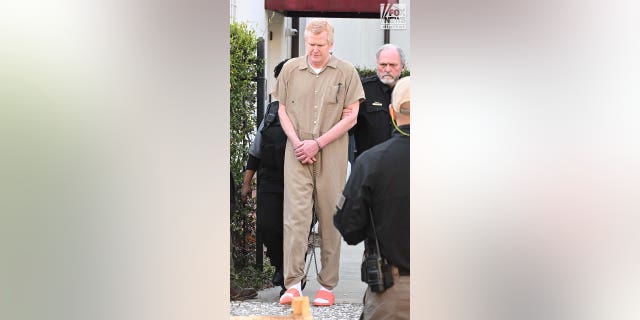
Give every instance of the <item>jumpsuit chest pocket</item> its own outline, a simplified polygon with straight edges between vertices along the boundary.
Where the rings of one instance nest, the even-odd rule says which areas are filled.
[[[340,107],[344,107],[345,91],[344,84],[340,83],[336,85],[329,85],[326,89],[324,94],[324,98],[323,100],[326,105],[331,106]]]

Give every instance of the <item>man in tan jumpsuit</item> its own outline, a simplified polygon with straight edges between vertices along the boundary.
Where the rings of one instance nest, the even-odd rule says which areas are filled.
[[[305,30],[306,56],[291,59],[284,65],[272,94],[280,102],[279,115],[282,127],[288,138],[285,154],[284,179],[284,244],[284,267],[286,292],[280,299],[280,304],[290,304],[293,298],[302,295],[301,282],[305,275],[304,269],[306,252],[314,202],[319,224],[319,231],[321,238],[321,270],[317,279],[321,286],[313,302],[315,306],[333,306],[335,299],[332,290],[338,283],[341,238],[332,221],[334,207],[345,184],[348,156],[348,130],[355,125],[360,101],[364,100],[364,91],[358,74],[353,65],[331,55],[330,51],[333,47],[333,26],[325,19],[311,19]],[[349,109],[346,116],[340,119],[345,108]],[[314,196],[314,182],[316,191]]]

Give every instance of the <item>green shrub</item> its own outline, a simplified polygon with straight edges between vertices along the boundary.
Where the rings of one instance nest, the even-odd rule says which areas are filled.
[[[258,39],[255,33],[246,23],[233,21],[230,25],[230,167],[234,177],[236,186],[236,199],[240,199],[241,185],[244,168],[248,158],[248,153],[256,123],[255,117],[257,84],[256,79],[257,74],[262,67],[257,55],[257,47]],[[253,201],[245,203],[238,203],[231,215],[231,232],[233,244],[231,252],[235,268],[242,269],[255,262],[255,205]]]
[[[367,77],[372,75],[376,75],[376,70],[375,68],[371,68],[359,66],[355,66],[355,67],[359,74],[361,78]],[[401,77],[409,76],[411,74],[410,73],[409,69],[405,68],[401,74]]]
[[[275,267],[271,266],[266,260],[262,270],[254,266],[249,266],[232,274],[230,279],[231,283],[244,288],[249,287],[254,288],[257,290],[273,287],[273,285],[271,282],[272,276],[275,271]]]

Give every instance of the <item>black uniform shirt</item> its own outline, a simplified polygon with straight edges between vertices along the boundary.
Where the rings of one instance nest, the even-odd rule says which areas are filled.
[[[365,151],[373,146],[385,141],[390,137],[393,130],[388,109],[391,99],[392,88],[382,83],[376,74],[361,79],[365,94],[366,100],[360,103],[359,111],[356,124],[351,132],[354,136],[356,144],[356,148],[355,157],[357,157]]]
[[[247,169],[257,171],[258,175],[258,192],[271,192],[282,193],[284,189],[284,155],[287,139],[286,135],[281,127],[276,109],[272,109],[273,105],[277,106],[279,102],[273,101],[268,108],[265,117],[260,124],[253,142],[249,151],[249,157],[246,167]],[[267,127],[266,119],[269,115],[273,115],[273,119]]]
[[[410,180],[410,139],[396,131],[389,140],[371,148],[356,160],[341,198],[338,203],[334,217],[334,223],[348,244],[354,245],[366,239],[371,243],[375,243],[369,210],[372,212],[381,253],[392,264],[405,271],[409,271],[410,235],[410,197],[409,192]],[[409,133],[409,125],[399,127],[403,131]]]

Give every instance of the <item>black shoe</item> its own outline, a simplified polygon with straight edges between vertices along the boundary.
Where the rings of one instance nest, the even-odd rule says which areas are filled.
[[[251,299],[256,298],[258,294],[255,288],[243,288],[236,286],[232,286],[230,292],[230,296],[231,300],[240,300]]]
[[[285,293],[287,289],[283,287],[280,292],[279,295],[280,297]]]
[[[282,272],[280,271],[276,271],[273,276],[272,280],[272,284],[275,286],[280,286],[284,288],[284,277]]]

